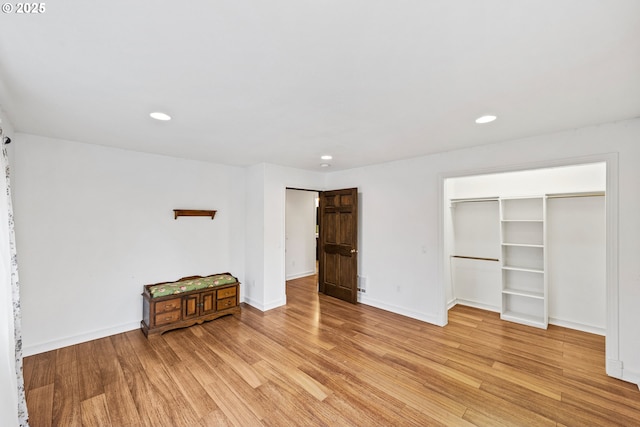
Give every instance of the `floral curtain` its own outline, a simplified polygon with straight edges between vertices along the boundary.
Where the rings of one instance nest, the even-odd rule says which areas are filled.
[[[8,230],[10,250],[10,255],[11,281],[13,304],[15,336],[15,348],[18,402],[18,421],[20,426],[28,427],[28,415],[25,397],[24,381],[23,376],[23,366],[21,322],[18,269],[13,214],[10,180],[10,170],[7,151],[4,142],[4,136],[0,127],[0,139],[2,146],[2,154],[1,161],[5,174],[7,196],[8,224],[0,226],[8,226]]]

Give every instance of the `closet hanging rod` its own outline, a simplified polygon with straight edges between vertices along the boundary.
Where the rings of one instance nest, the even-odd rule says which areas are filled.
[[[595,197],[606,196],[605,192],[577,192],[575,193],[563,193],[547,194],[547,198],[565,198],[586,197]]]
[[[451,255],[452,258],[471,259],[476,260],[491,261],[498,262],[499,260],[500,259],[494,258],[489,258],[479,257],[469,256]]]
[[[481,197],[479,198],[458,198],[450,199],[451,204],[452,203],[459,203],[476,202],[497,201],[500,199],[497,197]]]

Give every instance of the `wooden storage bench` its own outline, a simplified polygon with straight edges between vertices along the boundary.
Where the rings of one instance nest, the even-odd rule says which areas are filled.
[[[170,282],[145,285],[143,295],[143,319],[141,323],[141,328],[146,337],[161,334],[169,330],[186,327],[212,320],[223,316],[240,312],[239,301],[239,283],[236,278],[229,273],[207,276],[191,276],[183,278],[175,282]]]

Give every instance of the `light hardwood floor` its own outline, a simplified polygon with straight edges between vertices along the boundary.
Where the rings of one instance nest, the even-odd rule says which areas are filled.
[[[363,305],[353,305],[315,293],[315,277],[294,280],[287,284],[287,306],[263,313],[244,304],[241,314],[165,334],[150,342],[137,330],[25,358],[24,370],[31,427],[60,426],[385,426],[475,425],[480,426],[583,426],[640,425],[640,393],[637,386],[607,377],[604,368],[604,338],[554,326],[545,331],[501,321],[497,314],[460,306],[451,309],[448,326],[442,328]]]

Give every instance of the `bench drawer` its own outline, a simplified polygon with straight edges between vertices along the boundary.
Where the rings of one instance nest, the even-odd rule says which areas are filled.
[[[217,310],[223,310],[229,308],[234,307],[237,305],[235,296],[230,298],[220,299],[217,302]]]
[[[158,314],[156,314],[155,319],[155,325],[157,326],[172,323],[177,321],[180,320],[180,311],[175,311],[171,312]]]
[[[168,312],[176,310],[180,310],[181,306],[181,298],[176,298],[174,299],[158,302],[155,305],[155,314],[161,313]]]
[[[217,291],[217,299],[219,300],[231,297],[236,295],[236,287],[234,286],[235,287],[231,287],[223,289]]]

